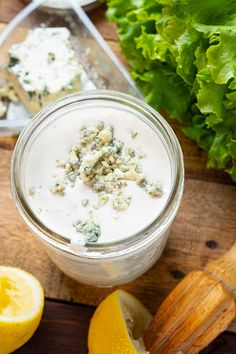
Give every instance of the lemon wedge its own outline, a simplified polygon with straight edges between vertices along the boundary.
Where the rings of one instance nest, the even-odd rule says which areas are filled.
[[[152,316],[148,310],[142,305],[140,301],[130,294],[122,290],[116,290],[106,298],[102,302],[97,308],[91,320],[88,335],[88,342],[89,354],[145,354],[149,353],[145,349],[142,338],[152,319]]]
[[[42,286],[36,278],[30,274],[20,269],[11,267],[0,266],[0,354],[8,354],[20,347],[28,341],[34,333],[40,322],[44,305],[44,294]]]

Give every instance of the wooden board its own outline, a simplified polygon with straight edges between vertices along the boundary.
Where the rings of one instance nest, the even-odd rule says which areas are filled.
[[[88,354],[87,345],[87,336],[90,319],[94,311],[94,308],[88,306],[78,305],[67,303],[56,302],[51,300],[46,300],[45,307],[42,320],[38,329],[30,341],[28,342],[22,347],[15,352],[15,354],[67,354],[71,353],[84,354]]]
[[[64,354],[73,353],[84,354],[88,354],[87,345],[87,333],[90,320],[94,311],[94,308],[88,306],[76,305],[69,303],[56,302],[51,300],[46,300],[43,317],[39,327],[35,334],[30,341],[14,353],[17,354]],[[200,354],[235,354],[236,352],[235,346],[236,336],[229,333],[224,333],[218,338],[207,348]]]
[[[198,149],[195,144],[187,139],[176,122],[170,121],[181,143],[184,153],[185,160],[186,180],[183,202],[172,229],[169,241],[163,255],[153,268],[141,277],[123,288],[137,296],[153,313],[162,300],[184,275],[194,269],[203,269],[206,263],[224,253],[236,240],[236,189],[229,177],[220,171],[206,170],[205,166],[206,160],[206,154]],[[49,259],[42,246],[33,236],[19,216],[11,197],[9,185],[9,170],[11,155],[15,142],[14,138],[1,138],[0,143],[0,234],[1,239],[0,260],[2,264],[18,266],[30,271],[38,277],[42,283],[47,297],[72,301],[96,306],[112,289],[94,288],[74,282],[59,271]],[[103,8],[90,13],[90,16],[117,55],[122,58],[120,53],[114,26],[105,21]],[[7,1],[0,0],[0,20],[7,23],[16,11],[20,9],[20,2],[16,0]],[[236,330],[236,325],[230,328]]]

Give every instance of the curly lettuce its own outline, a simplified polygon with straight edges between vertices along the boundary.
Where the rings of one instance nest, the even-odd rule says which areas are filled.
[[[178,119],[184,126],[183,130],[188,137],[195,140],[200,147],[208,151],[208,167],[224,169],[236,182],[236,0],[178,0],[107,0],[108,8],[107,15],[110,20],[116,22],[122,50],[125,54],[131,66],[131,74],[143,91],[148,103],[158,110],[162,109],[168,112],[170,117]]]

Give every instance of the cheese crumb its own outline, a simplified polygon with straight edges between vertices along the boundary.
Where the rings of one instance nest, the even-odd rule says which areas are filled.
[[[54,194],[58,193],[60,194],[64,194],[64,193],[66,186],[67,183],[66,180],[58,180],[51,188],[51,192]]]
[[[131,196],[126,197],[124,196],[120,197],[114,197],[112,201],[113,207],[115,209],[119,211],[123,211],[127,209],[129,207],[131,200]]]
[[[74,224],[76,231],[82,233],[85,237],[87,242],[93,242],[91,243],[97,242],[98,239],[101,234],[101,230],[99,225],[93,222],[89,221],[84,222],[80,220],[77,220]]]

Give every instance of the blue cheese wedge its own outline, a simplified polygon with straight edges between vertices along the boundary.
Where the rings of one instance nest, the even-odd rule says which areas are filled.
[[[13,45],[9,51],[9,60],[7,69],[12,83],[21,100],[33,115],[46,105],[63,96],[72,92],[81,90],[81,78],[82,68],[77,58],[72,45],[72,40],[70,31],[66,28],[62,27],[44,27],[29,31],[27,37],[23,42]]]

